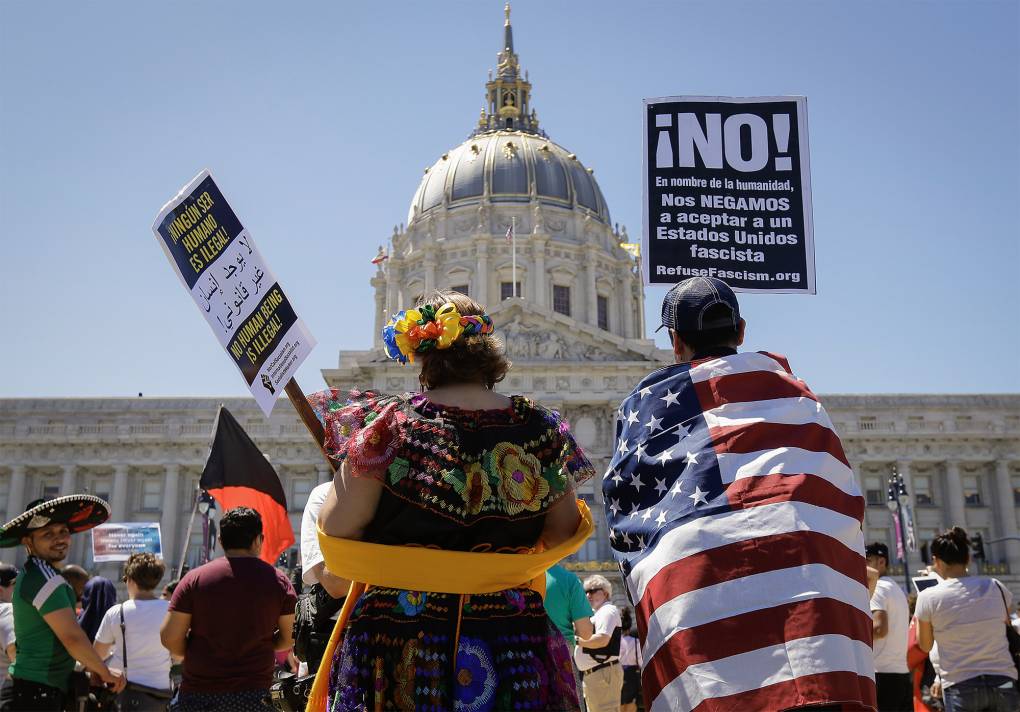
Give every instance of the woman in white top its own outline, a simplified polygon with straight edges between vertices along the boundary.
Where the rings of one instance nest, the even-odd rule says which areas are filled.
[[[965,531],[957,526],[934,539],[931,548],[935,571],[943,580],[937,585],[919,592],[915,608],[919,646],[926,652],[931,651],[930,658],[941,681],[946,712],[1013,712],[1020,708],[1020,698],[1015,688],[1017,672],[1008,650],[1005,627],[1009,622],[1008,612],[1012,599],[1010,592],[995,579],[981,576],[969,576],[967,570],[970,555],[969,542]]]
[[[159,598],[155,591],[163,576],[165,569],[164,563],[150,553],[138,553],[131,556],[126,563],[124,576],[129,596],[129,601],[115,605],[106,612],[98,630],[94,646],[101,658],[113,655],[109,663],[110,667],[123,670],[129,683],[120,697],[120,710],[165,710],[170,698],[170,654],[160,641],[160,627],[167,613],[169,601]],[[126,652],[127,664],[123,663]]]

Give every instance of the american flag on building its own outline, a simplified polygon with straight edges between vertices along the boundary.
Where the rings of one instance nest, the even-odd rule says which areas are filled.
[[[621,406],[617,423],[617,447],[603,484],[612,547],[620,563],[636,613],[643,654],[642,687],[651,711],[780,710],[803,705],[841,702],[845,711],[875,708],[872,629],[861,525],[865,504],[839,440],[822,405],[779,355],[748,352],[665,367],[647,376]]]

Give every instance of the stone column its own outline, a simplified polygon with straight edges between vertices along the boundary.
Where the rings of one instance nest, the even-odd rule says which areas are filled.
[[[26,474],[24,465],[16,464],[11,467],[9,494],[9,500],[7,504],[6,516],[5,521],[9,521],[19,514],[22,513],[27,502],[25,498]]]
[[[948,526],[955,526],[966,527],[965,505],[962,481],[959,469],[959,463],[953,459],[945,462],[946,476],[945,480],[946,484],[945,496],[946,500],[946,510],[949,517]]]
[[[180,466],[176,463],[168,463],[164,468],[163,491],[163,507],[161,519],[161,533],[164,560],[170,568],[176,564],[176,558],[178,554],[176,530],[178,521],[180,517],[179,494],[179,476]]]
[[[1018,530],[1013,490],[1009,469],[1009,461],[1002,459],[995,461],[995,480],[998,503],[999,536],[1006,537],[1014,537],[1018,536]],[[1000,544],[1005,552],[1012,574],[1020,573],[1020,541],[1005,541]]]
[[[596,278],[596,264],[597,260],[594,248],[590,248],[586,250],[585,257],[586,264],[585,273],[585,284],[587,311],[586,312],[586,322],[596,327],[598,323]]]
[[[386,281],[381,273],[377,273],[371,280],[371,284],[375,291],[374,297],[375,309],[375,326],[373,340],[374,347],[378,349],[382,347],[382,339],[381,332],[383,328],[388,320],[388,315],[386,301],[387,296]]]
[[[64,464],[62,467],[62,478],[59,492],[61,496],[78,493],[77,486],[77,477],[76,466],[73,464]],[[73,563],[80,563],[81,559],[81,537],[72,537],[71,540],[67,561]]]
[[[547,241],[546,237],[534,236],[531,238],[534,255],[534,265],[535,273],[531,280],[533,289],[533,300],[536,305],[543,307],[548,307],[548,295],[549,283],[546,273],[546,257]]]
[[[490,280],[488,261],[488,245],[482,240],[486,239],[483,237],[476,242],[476,272],[475,276],[476,284],[471,287],[475,293],[472,295],[477,302],[487,307],[489,306],[488,288]]]
[[[436,288],[436,269],[437,265],[433,250],[429,250],[425,255],[423,262],[424,272],[424,293],[429,293]]]
[[[111,496],[111,521],[116,522],[124,522],[127,512],[127,496],[128,474],[128,466],[124,464],[116,464],[114,468],[113,488]]]
[[[627,338],[635,338],[637,326],[634,317],[635,312],[633,301],[632,276],[629,269],[625,268],[619,273],[619,281],[622,286],[619,303],[619,311],[622,315],[620,327],[617,332]]]
[[[387,290],[386,303],[387,314],[391,315],[400,309],[399,298],[399,269],[393,263],[392,256],[386,271],[386,286]]]
[[[325,463],[319,463],[315,465],[318,477],[318,485],[333,480],[333,473],[329,465]]]

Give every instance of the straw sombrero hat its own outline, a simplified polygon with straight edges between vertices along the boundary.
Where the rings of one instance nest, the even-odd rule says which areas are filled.
[[[84,494],[74,494],[47,500],[36,500],[30,503],[26,511],[5,524],[0,530],[0,548],[10,548],[18,545],[23,537],[38,529],[53,523],[65,523],[72,534],[89,530],[108,520],[110,516],[110,507],[108,503],[96,496]]]

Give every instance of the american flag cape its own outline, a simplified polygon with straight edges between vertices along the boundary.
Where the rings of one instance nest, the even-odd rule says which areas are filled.
[[[650,711],[781,710],[802,705],[840,703],[845,711],[876,708],[870,603],[867,591],[862,526],[864,501],[830,419],[814,394],[792,373],[786,360],[773,354],[748,352],[665,367],[647,376],[623,402],[618,414],[616,450],[603,483],[610,538],[635,608],[643,654],[642,687]]]

